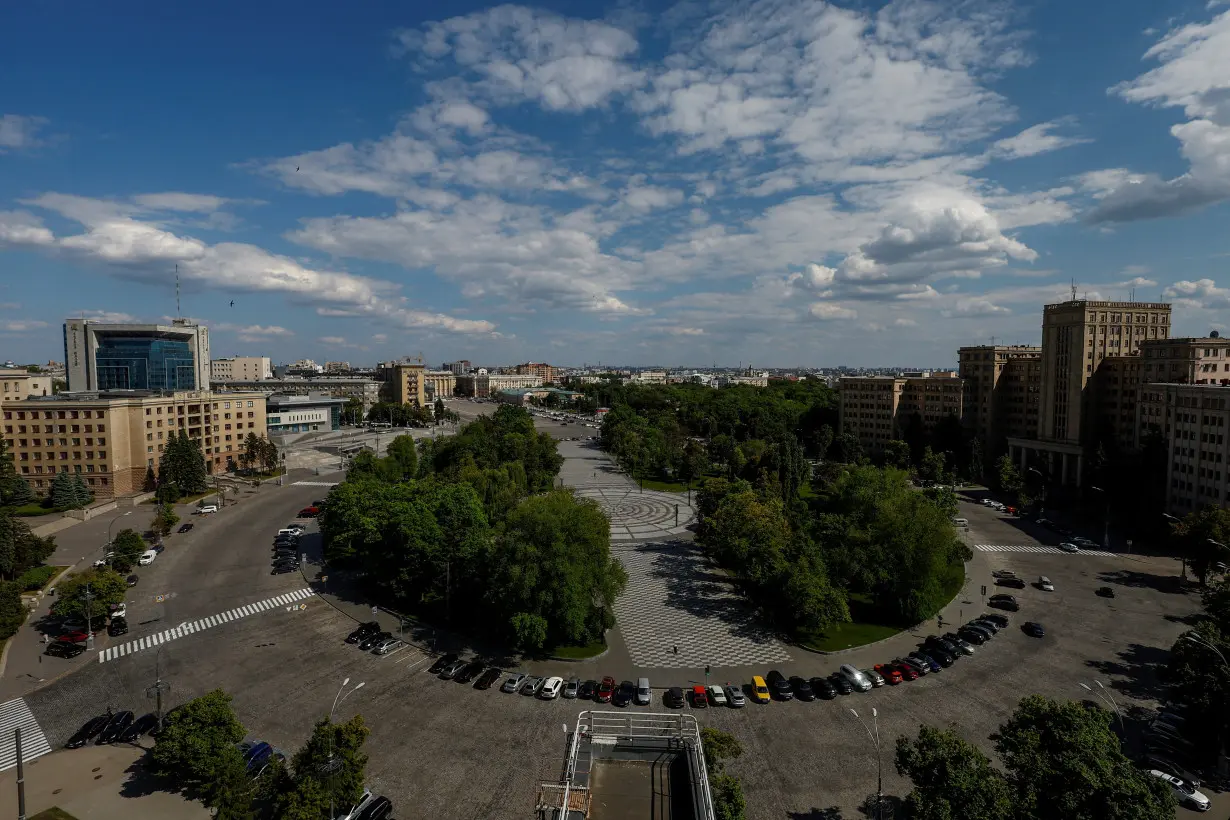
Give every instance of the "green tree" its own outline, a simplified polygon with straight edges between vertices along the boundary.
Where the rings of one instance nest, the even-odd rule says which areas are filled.
[[[1206,583],[1210,571],[1216,562],[1230,562],[1230,553],[1223,545],[1230,545],[1230,510],[1214,506],[1205,506],[1186,515],[1174,529],[1174,542],[1188,565],[1196,574],[1202,584]]]
[[[157,481],[153,466],[151,465],[147,467],[142,487],[143,492],[153,492],[157,490]]]
[[[824,424],[818,429],[815,439],[815,444],[817,457],[822,460],[828,457],[829,452],[835,437],[834,428],[828,424]]]
[[[110,562],[113,569],[120,573],[126,573],[135,565],[140,557],[146,551],[146,545],[139,533],[132,529],[124,529],[119,532],[111,542],[110,549],[112,556]]]
[[[159,474],[161,485],[173,485],[182,494],[187,495],[205,492],[208,486],[208,472],[203,454],[197,441],[189,437],[185,431],[172,431],[160,459]]]
[[[294,811],[304,811],[315,805],[319,809],[328,809],[330,797],[338,807],[353,805],[362,795],[368,758],[362,748],[370,732],[360,714],[345,723],[335,723],[326,718],[318,721],[304,746],[293,756],[291,768],[294,774],[291,796],[286,802],[295,807]],[[320,818],[321,813],[296,815],[292,813],[279,812],[280,817],[297,816]]]
[[[909,469],[911,465],[910,449],[908,444],[904,440],[895,439],[886,442],[883,448],[884,463],[888,466],[904,469]]]
[[[743,794],[741,784],[736,778],[724,772],[724,764],[726,760],[738,758],[743,754],[743,747],[734,735],[711,727],[703,727],[700,732],[706,766],[710,776],[711,791],[713,796],[715,816],[720,820],[744,820],[746,809],[746,803]]]
[[[1089,709],[1076,702],[1058,702],[1036,694],[1022,699],[1012,717],[992,737],[1014,793],[1018,816],[1099,820],[1173,820],[1175,802],[1168,786],[1133,764],[1120,750],[1120,741],[1111,729],[1111,713],[1100,709]]]
[[[850,464],[857,463],[863,456],[863,450],[859,439],[853,433],[843,433],[835,440],[836,456],[837,460],[843,463]]]
[[[680,467],[680,476],[690,485],[692,481],[704,476],[709,468],[709,459],[704,446],[691,439],[684,447],[682,461]]]
[[[1196,759],[1213,766],[1220,756],[1223,740],[1230,729],[1230,718],[1225,705],[1230,702],[1230,686],[1218,658],[1218,651],[1223,656],[1230,656],[1230,642],[1222,625],[1223,619],[1210,613],[1210,617],[1179,637],[1172,647],[1160,676],[1169,685],[1172,697],[1182,702],[1190,714],[1184,725],[1185,739],[1191,742]],[[1217,592],[1219,599],[1225,592]]]
[[[279,464],[279,451],[276,445],[266,437],[261,437],[259,440],[258,456],[260,461],[260,467],[266,472],[271,472],[278,468]]]
[[[73,491],[79,508],[87,506],[93,501],[93,495],[81,474],[77,473],[73,475]]]
[[[711,774],[718,774],[724,766],[724,761],[740,757],[743,752],[742,745],[733,734],[711,727],[702,727],[700,733],[706,766]]]
[[[243,448],[239,457],[241,467],[248,469],[257,469],[261,463],[262,438],[257,436],[255,432],[249,432],[243,442]]]
[[[444,419],[446,408],[442,398],[436,398],[433,409],[434,420],[437,425],[441,423]]]
[[[918,473],[922,480],[934,483],[950,483],[944,453],[936,453],[929,445],[924,448],[923,456],[919,464]]]
[[[220,749],[213,781],[206,785],[203,801],[207,807],[214,809],[214,820],[255,820],[256,814],[253,802],[256,787],[248,774],[246,764],[240,751],[236,746]]]
[[[170,534],[173,528],[180,520],[173,504],[169,503],[159,503],[149,527],[164,537]]]
[[[898,737],[895,757],[898,774],[911,780],[913,788],[906,798],[906,815],[917,820],[1011,820],[1015,817],[1013,795],[1006,778],[977,747],[966,741],[954,731],[938,729],[923,724],[916,739],[904,736]]]
[[[51,502],[54,507],[61,509],[77,509],[83,506],[80,502],[71,476],[66,472],[61,472],[56,474],[52,481],[49,493]]]
[[[511,631],[515,647],[523,652],[536,652],[543,649],[548,639],[548,621],[541,615],[523,612],[518,612],[513,615],[510,620]]]
[[[4,640],[15,634],[24,622],[28,612],[21,596],[22,590],[18,584],[10,581],[0,581],[0,640]]]
[[[739,780],[731,775],[724,773],[718,775],[711,780],[711,790],[713,795],[715,816],[716,820],[745,820],[746,814],[746,803],[741,784]]]
[[[34,535],[25,521],[0,509],[0,577],[11,580],[27,570],[40,565],[55,552],[55,538],[41,538]]]
[[[127,592],[127,586],[124,577],[108,567],[96,569],[92,568],[69,576],[57,586],[52,612],[59,616],[73,616],[86,617],[87,613],[95,617],[106,613],[112,605],[124,602]],[[87,601],[87,590],[93,597]]]
[[[382,468],[381,473],[393,481],[403,481],[413,479],[418,475],[418,459],[415,439],[409,435],[399,435],[388,445],[386,458],[381,459]]]
[[[1024,484],[1020,473],[1008,455],[1004,455],[996,462],[995,471],[996,488],[1001,492],[1010,496],[1017,496],[1023,488]]]
[[[236,745],[246,734],[231,705],[232,697],[219,688],[187,703],[166,717],[163,729],[158,735],[150,757],[155,772],[173,781],[195,797],[211,800],[218,795],[217,786],[225,782],[223,776],[232,777],[235,757],[239,755]]]

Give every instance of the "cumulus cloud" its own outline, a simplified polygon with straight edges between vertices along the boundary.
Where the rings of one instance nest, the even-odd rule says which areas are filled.
[[[135,203],[148,209],[207,213],[218,210],[227,204],[228,200],[217,196],[178,192],[166,192],[137,195],[131,198]]]
[[[982,297],[965,297],[956,299],[952,307],[943,311],[944,316],[967,318],[982,318],[1010,314],[1011,310],[1007,308],[993,303],[990,299]]]
[[[1211,279],[1177,281],[1163,290],[1163,296],[1189,309],[1230,310],[1230,288],[1220,287]]]
[[[109,324],[123,324],[138,323],[142,321],[136,316],[125,312],[98,310],[75,310],[70,313],[70,317],[85,319],[93,322]]]
[[[857,318],[858,314],[856,310],[835,303],[827,302],[818,302],[810,305],[808,311],[811,316],[822,321],[835,320],[852,319]]]
[[[1189,167],[1186,173],[1168,180],[1154,173],[1130,174],[1118,168],[1109,172],[1102,184],[1118,182],[1102,191],[1099,200],[1086,218],[1093,223],[1112,223],[1179,215],[1230,198],[1230,11],[1223,11],[1206,22],[1189,24],[1170,31],[1144,54],[1145,59],[1157,59],[1159,66],[1109,90],[1127,101],[1156,107],[1181,107],[1188,120],[1169,129]]]
[[[230,323],[221,323],[213,326],[216,331],[233,332],[247,337],[262,338],[283,337],[295,335],[292,330],[276,325],[263,326],[258,324],[250,325],[238,325]]]
[[[35,330],[39,330],[48,327],[48,323],[40,320],[0,320],[0,333],[11,334],[20,334]]]
[[[49,123],[46,118],[36,116],[12,114],[0,115],[0,154],[32,148],[42,144],[38,134]]]

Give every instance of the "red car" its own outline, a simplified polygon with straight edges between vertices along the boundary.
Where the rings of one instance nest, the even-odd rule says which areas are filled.
[[[691,691],[691,695],[693,708],[706,708],[708,705],[708,697],[705,688],[700,685],[694,685]]]
[[[919,676],[916,670],[907,664],[901,663],[894,665],[894,668],[901,675],[904,680],[909,681],[917,680]]]
[[[300,518],[312,518],[317,516],[319,512],[318,506],[310,506],[304,508],[299,511],[298,516]]]
[[[58,636],[57,640],[61,642],[72,643],[79,643],[87,641],[88,635],[85,631],[77,630],[66,632]]]
[[[900,684],[903,680],[903,674],[899,669],[893,666],[884,664],[878,664],[874,666],[874,670],[884,678],[885,682],[891,685]]]
[[[606,703],[611,702],[615,689],[617,688],[617,684],[614,678],[608,676],[602,678],[596,693],[596,701]]]

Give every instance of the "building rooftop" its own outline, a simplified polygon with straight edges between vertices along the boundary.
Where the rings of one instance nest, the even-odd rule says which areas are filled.
[[[327,404],[346,404],[346,399],[320,395],[291,395],[274,393],[266,398],[268,408],[272,410],[276,407],[287,407],[297,405],[301,406]]]
[[[564,396],[578,396],[582,395],[580,392],[551,387],[530,387],[528,388],[511,388],[501,389],[499,393],[511,396],[524,396],[528,394],[549,393]]]

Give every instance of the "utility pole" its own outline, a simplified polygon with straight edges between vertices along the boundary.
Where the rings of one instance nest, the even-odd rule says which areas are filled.
[[[18,810],[18,820],[26,820],[24,772],[23,752],[21,734],[21,727],[15,728],[15,747],[17,764],[17,774]]]
[[[163,681],[160,675],[160,652],[156,657],[156,679],[154,684],[146,689],[146,697],[156,699],[156,710],[158,731],[161,732],[163,725],[162,692],[170,690],[170,684]]]
[[[86,602],[87,626],[87,650],[94,650],[94,634],[92,616],[92,601],[95,596],[87,583],[83,596]]]

